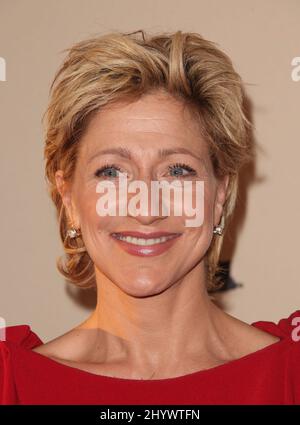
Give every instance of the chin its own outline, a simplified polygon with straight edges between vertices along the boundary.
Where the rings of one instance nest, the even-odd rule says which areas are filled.
[[[133,296],[131,297],[141,298],[153,296],[157,295],[162,292],[167,288],[163,287],[163,289],[159,284],[152,281],[153,282],[143,282],[137,281],[133,283],[131,282],[125,285],[119,286],[120,289],[128,295]]]

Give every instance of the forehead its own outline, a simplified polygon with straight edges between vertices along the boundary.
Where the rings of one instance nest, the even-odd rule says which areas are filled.
[[[139,148],[144,149],[147,144],[147,151],[163,147],[183,147],[197,149],[198,152],[206,150],[206,145],[201,134],[200,124],[193,115],[190,109],[181,102],[164,94],[149,94],[132,103],[121,102],[117,102],[111,105],[104,106],[91,120],[83,137],[82,144],[82,153],[88,155],[100,147],[113,147],[120,144],[124,145],[128,148],[138,149]]]

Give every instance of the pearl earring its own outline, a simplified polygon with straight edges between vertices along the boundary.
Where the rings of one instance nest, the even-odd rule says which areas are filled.
[[[71,238],[75,238],[81,235],[81,233],[80,228],[77,229],[73,227],[71,227],[71,228],[67,230],[67,236],[69,236]]]
[[[213,233],[215,234],[222,235],[224,228],[224,224],[225,218],[224,220],[224,215],[222,215],[221,220],[221,224],[217,225],[219,226],[214,226],[214,228]]]

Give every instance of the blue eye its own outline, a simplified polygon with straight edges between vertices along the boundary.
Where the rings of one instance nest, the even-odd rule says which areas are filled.
[[[106,164],[100,168],[96,171],[94,175],[99,178],[100,177],[117,178],[118,176],[116,172],[122,172],[121,168],[114,164]],[[168,167],[168,168],[170,172],[175,172],[174,177],[183,177],[191,175],[195,175],[197,174],[195,170],[189,166],[185,164],[180,163],[176,163]],[[187,174],[183,174],[183,172],[179,170],[185,169],[188,173]]]
[[[183,177],[187,175],[196,175],[196,171],[192,168],[189,166],[185,164],[180,163],[176,163],[168,167],[170,172],[175,171],[176,174],[173,176],[177,177],[179,176],[179,177],[183,176]],[[184,169],[189,172],[187,173],[189,174],[182,174],[180,171],[178,174],[177,170],[180,169]]]
[[[95,176],[98,177],[104,176],[105,177],[113,178],[117,178],[118,176],[114,174],[114,169],[120,172],[122,171],[121,168],[116,165],[112,164],[107,164],[95,171]],[[107,170],[109,172],[106,174]]]

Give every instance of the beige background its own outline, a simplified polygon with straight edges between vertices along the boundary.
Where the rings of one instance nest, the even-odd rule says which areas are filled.
[[[232,256],[232,277],[244,286],[225,293],[223,297],[224,308],[231,314],[249,323],[259,320],[277,320],[300,308],[299,251],[299,214],[300,210],[299,189],[299,169],[300,147],[299,139],[300,83],[291,79],[291,60],[300,54],[300,0],[284,0],[188,0],[176,2],[172,0],[127,0],[123,1],[103,0],[0,0],[0,56],[6,59],[8,81],[0,82],[1,188],[1,268],[0,315],[6,319],[7,325],[28,324],[45,342],[63,333],[84,320],[95,303],[91,293],[77,291],[60,276],[55,267],[55,259],[62,251],[55,219],[54,207],[47,195],[44,180],[43,146],[41,118],[47,104],[49,85],[63,56],[62,50],[73,43],[89,36],[114,30],[127,32],[142,29],[152,32],[181,30],[197,32],[218,43],[223,50],[229,54],[246,83],[256,129],[255,137],[261,148],[257,162],[243,173],[243,188],[231,241],[227,241],[223,257]]]

